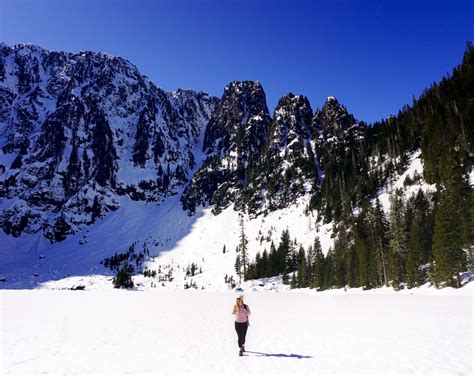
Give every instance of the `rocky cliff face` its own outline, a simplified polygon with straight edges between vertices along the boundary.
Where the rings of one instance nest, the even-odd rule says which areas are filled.
[[[182,198],[183,207],[191,213],[195,211],[198,206],[212,204],[216,213],[234,201],[238,207],[243,208],[243,194],[248,185],[248,172],[260,162],[268,136],[269,126],[271,121],[263,89],[259,82],[246,81],[240,82],[235,81],[225,87],[224,93],[211,117],[206,131],[203,150],[206,155],[206,159],[201,169],[197,172],[188,186]]]
[[[261,203],[266,209],[272,210],[286,207],[303,195],[317,190],[319,182],[319,166],[315,155],[314,131],[312,121],[313,114],[310,103],[306,97],[289,93],[281,98],[274,112],[263,160],[257,172],[253,183],[254,197],[251,201],[251,206]]]
[[[313,114],[308,98],[290,93],[281,98],[272,118],[269,113],[263,88],[258,81],[235,81],[226,86],[220,100],[201,92],[180,90],[170,93],[159,88],[143,75],[127,60],[101,53],[85,52],[76,53],[50,52],[36,46],[22,45],[11,47],[0,45],[0,226],[5,232],[14,236],[41,231],[52,241],[59,241],[80,228],[92,223],[120,205],[120,197],[126,195],[135,200],[159,203],[166,197],[184,191],[181,199],[182,207],[192,215],[199,207],[211,205],[215,214],[233,203],[235,208],[256,215],[291,205],[304,195],[318,193],[322,186],[323,173],[339,170],[357,149],[360,140],[365,137],[365,125],[358,123],[336,99],[329,97],[322,109]]]
[[[359,123],[335,97],[328,97],[323,107],[316,110],[313,120],[313,128],[316,133],[316,147],[318,151],[318,158],[321,165],[324,169],[328,164],[342,162],[346,153],[348,148],[352,149],[361,141],[365,138],[366,132],[366,127],[363,123]]]
[[[171,93],[163,91],[139,73],[136,67],[124,59],[100,53],[84,52],[76,54],[47,51],[35,46],[19,45],[12,47],[2,45],[0,50],[0,195],[2,199],[0,209],[0,225],[5,232],[17,236],[23,232],[36,232],[41,230],[52,240],[60,240],[79,226],[90,223],[118,206],[119,195],[129,195],[132,199],[158,202],[167,195],[173,194],[186,183],[196,163],[195,153],[199,151],[206,126],[218,100],[206,94],[181,90]]]

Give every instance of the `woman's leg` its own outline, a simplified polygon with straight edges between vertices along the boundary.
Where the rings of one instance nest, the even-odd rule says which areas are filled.
[[[235,325],[235,329],[237,333],[238,339],[238,343],[239,349],[241,346],[242,332],[240,324],[236,322]]]
[[[246,336],[248,328],[248,322],[244,322],[246,323],[243,323],[242,328],[242,342],[241,346],[244,346],[246,341]]]
[[[238,344],[239,348],[241,348],[245,342],[245,335],[247,330],[247,326],[246,323],[237,323],[236,321],[235,325],[235,329],[237,333],[238,337]]]

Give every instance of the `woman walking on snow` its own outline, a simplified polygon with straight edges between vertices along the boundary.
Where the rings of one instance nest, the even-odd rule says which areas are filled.
[[[249,308],[243,301],[243,296],[239,296],[236,300],[236,304],[235,304],[232,312],[235,316],[235,329],[238,336],[239,356],[242,356],[245,351],[245,340],[247,331],[249,324],[248,318],[251,313]]]

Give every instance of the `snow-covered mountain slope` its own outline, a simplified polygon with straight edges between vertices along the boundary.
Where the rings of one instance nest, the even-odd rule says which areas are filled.
[[[13,47],[3,45],[0,49],[0,193],[0,225],[5,232],[14,236],[41,231],[52,241],[60,241],[70,234],[102,217],[107,213],[118,208],[119,196],[127,195],[135,200],[158,202],[166,196],[174,194],[191,177],[200,156],[205,129],[217,99],[200,92],[180,90],[170,93],[159,88],[144,76],[127,60],[101,53],[83,52],[78,53],[50,52],[33,45],[17,45]]]
[[[472,375],[472,285],[461,289],[392,291],[331,291],[319,293],[307,290],[277,293],[255,292],[245,294],[245,300],[252,310],[246,341],[246,355],[239,358],[232,306],[236,298],[234,293],[184,291],[150,291],[137,293],[128,291],[0,291],[2,311],[0,374],[93,374],[174,375],[188,374],[211,375],[296,375],[467,375]]]
[[[410,155],[408,167],[403,173],[394,175],[387,183],[384,187],[377,192],[376,198],[378,198],[385,212],[388,213],[390,206],[390,193],[397,189],[403,189],[405,198],[408,198],[416,194],[421,190],[425,193],[431,193],[436,192],[436,186],[433,184],[427,184],[422,177],[423,175],[423,164],[420,149]],[[409,180],[412,184],[406,184]],[[375,198],[372,201],[374,204]]]
[[[17,239],[0,232],[0,241],[3,245],[0,251],[0,276],[7,280],[1,284],[1,288],[36,288],[65,289],[81,286],[91,289],[113,289],[112,278],[117,271],[106,268],[101,262],[115,254],[125,253],[134,243],[136,255],[148,248],[149,256],[142,266],[158,273],[154,278],[136,275],[134,280],[139,290],[155,288],[179,290],[193,283],[198,289],[227,290],[231,287],[225,283],[225,276],[234,276],[234,281],[238,282],[234,267],[240,235],[240,212],[230,206],[217,215],[213,214],[211,208],[202,209],[190,217],[179,205],[180,193],[164,200],[160,205],[132,200],[126,196],[117,197],[119,208],[103,219],[68,237],[62,242],[52,244],[39,233],[24,235]],[[289,230],[292,240],[307,249],[318,236],[324,255],[334,246],[333,223],[323,224],[316,222],[316,213],[306,210],[310,196],[303,196],[295,205],[256,217],[244,216],[245,233],[248,239],[249,259],[254,259],[257,252],[269,251],[272,240],[277,246],[283,231]],[[390,207],[389,194],[395,187],[401,188],[408,175],[412,179],[422,167],[418,151],[411,156],[408,169],[380,191],[378,197],[387,213]],[[281,286],[281,277],[267,282],[243,283],[244,288],[255,287],[260,290],[286,288]],[[405,188],[407,197],[422,189],[427,193],[435,188],[420,181]],[[197,266],[193,276],[186,274],[193,263]]]
[[[137,255],[146,246],[152,258],[143,265],[149,269],[160,271],[156,278],[134,277],[139,289],[163,288],[183,289],[186,282],[196,282],[197,287],[215,290],[228,290],[224,278],[235,274],[234,265],[240,232],[239,223],[239,213],[230,206],[218,215],[214,215],[210,208],[202,210],[190,217],[179,205],[179,194],[166,199],[159,205],[134,201],[125,196],[118,198],[119,208],[100,221],[58,243],[50,244],[40,233],[13,238],[1,232],[0,239],[2,243],[0,273],[7,281],[1,284],[1,288],[68,288],[81,284],[91,288],[112,288],[111,278],[116,272],[106,268],[100,262],[116,253],[125,253],[134,242]],[[250,219],[245,216],[245,231],[249,241],[249,257],[254,258],[257,251],[269,250],[271,240],[278,242],[283,231],[288,228],[293,236],[306,247],[314,240],[315,218],[304,214],[305,204],[303,200],[299,204],[285,210],[276,211],[267,216]],[[196,263],[198,271],[194,277],[186,277],[186,269]],[[330,244],[328,231],[323,233],[328,239],[326,247]],[[165,278],[164,285],[159,277]],[[43,284],[52,280],[61,280]]]

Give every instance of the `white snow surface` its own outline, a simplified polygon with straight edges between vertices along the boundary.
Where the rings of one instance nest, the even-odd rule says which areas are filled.
[[[284,374],[391,375],[472,375],[472,283],[459,290],[447,289],[442,290],[420,289],[399,292],[383,289],[366,292],[358,290],[340,290],[318,293],[308,290],[275,293],[269,292],[246,292],[245,300],[252,312],[247,336],[245,357],[239,357],[231,310],[236,294],[229,292],[152,290],[146,291],[86,291],[8,290],[0,292],[1,320],[1,344],[0,374],[55,374],[68,375],[131,374],[135,375],[200,374],[279,375]]]

